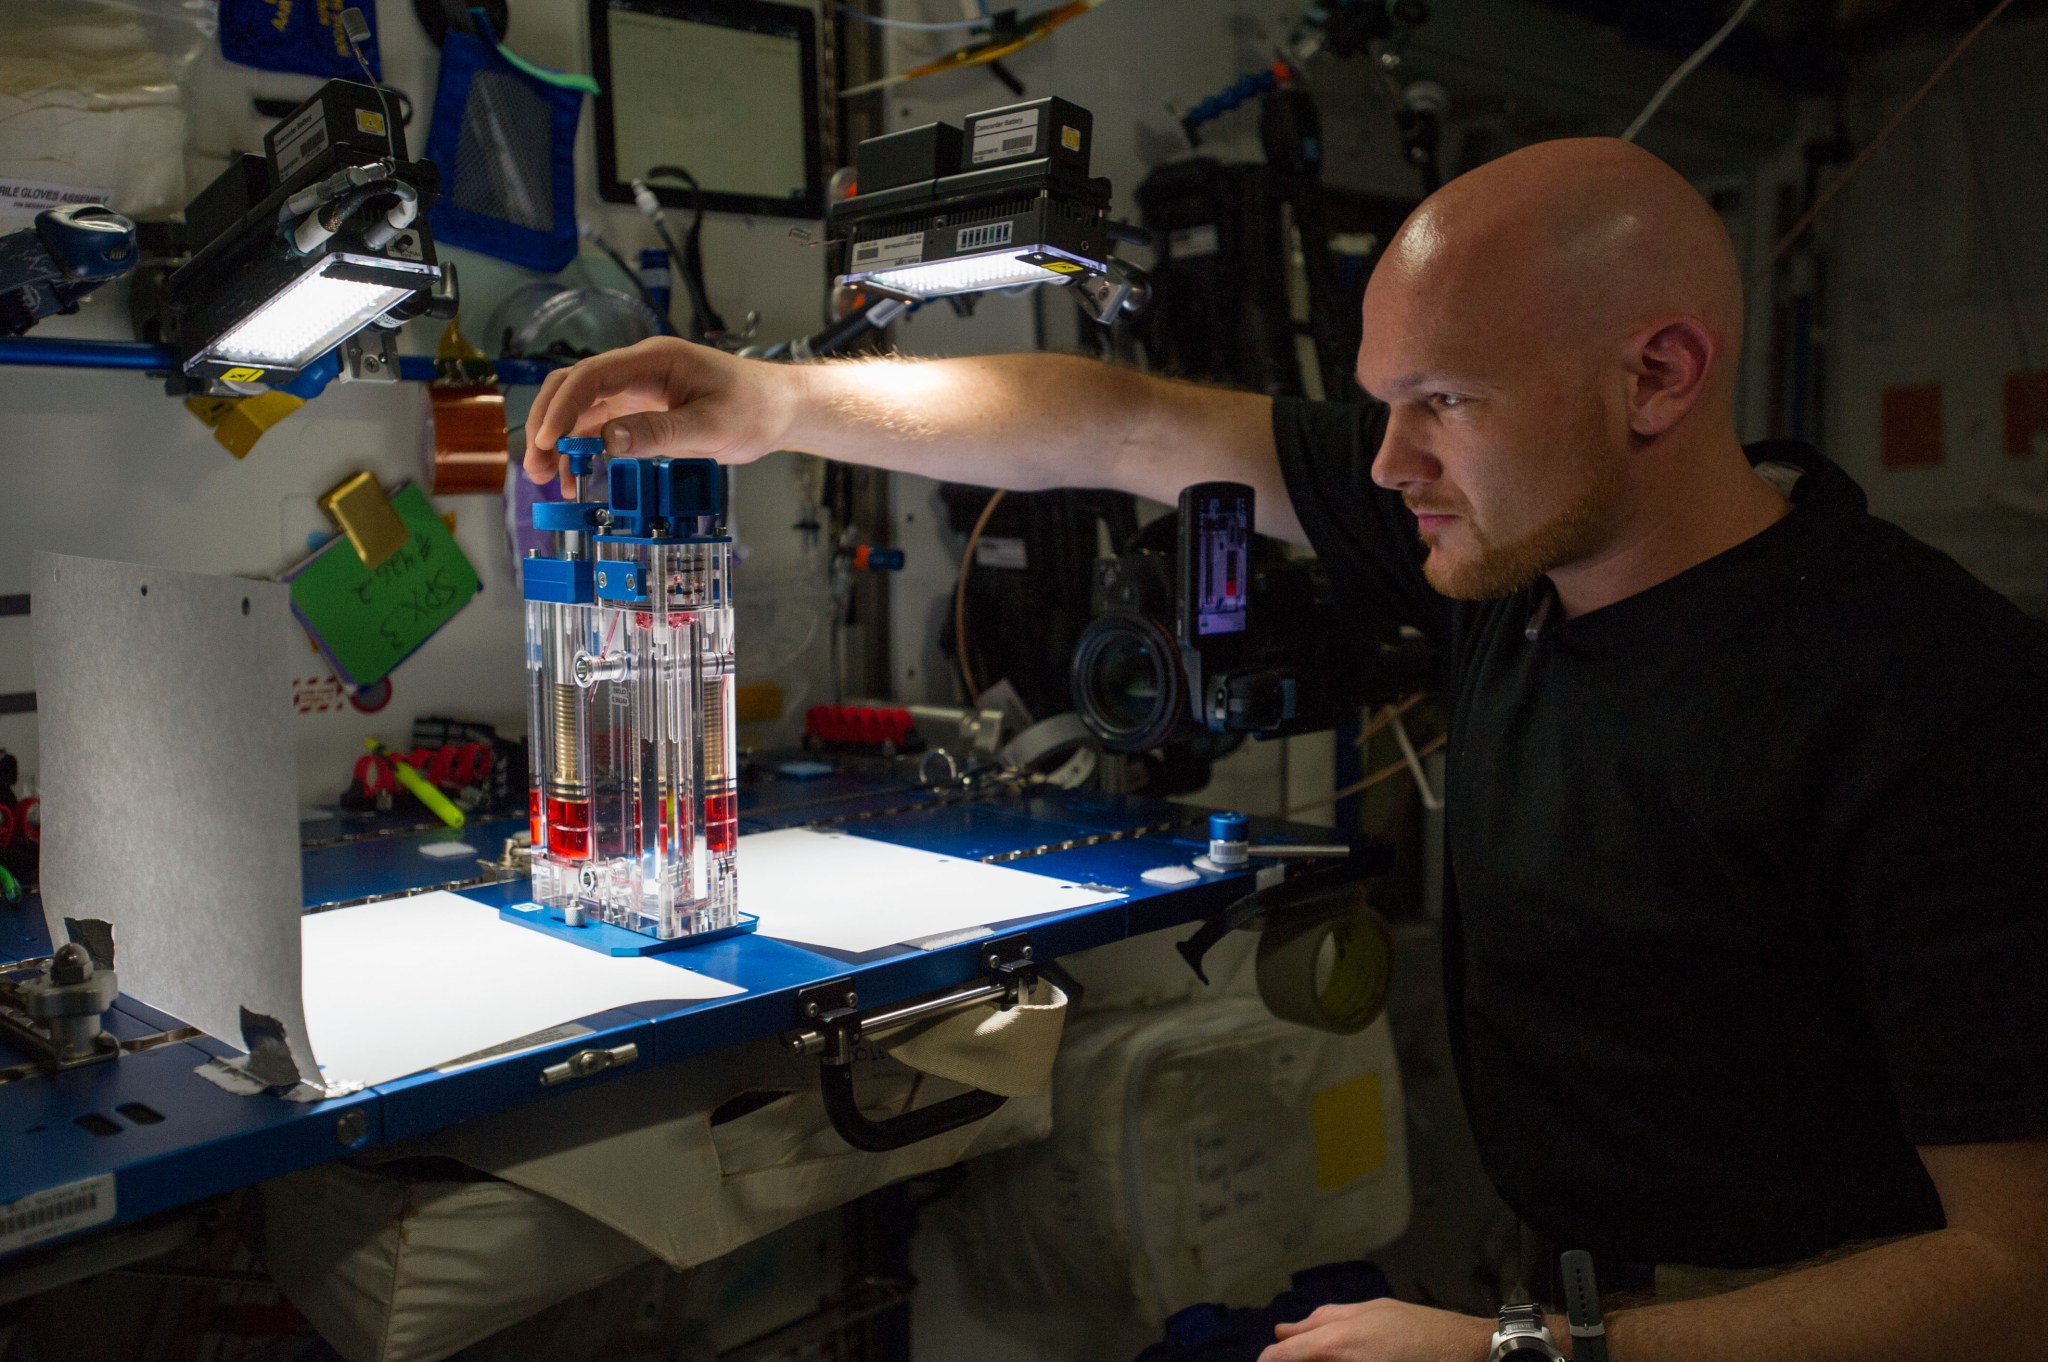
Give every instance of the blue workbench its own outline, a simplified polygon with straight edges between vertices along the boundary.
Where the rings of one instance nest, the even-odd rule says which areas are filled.
[[[976,941],[929,951],[899,946],[852,956],[754,936],[738,935],[658,957],[745,988],[738,996],[685,1004],[644,1004],[581,1019],[588,1033],[453,1072],[426,1072],[318,1104],[232,1095],[193,1072],[209,1057],[240,1053],[204,1035],[59,1074],[39,1073],[0,1085],[0,1206],[76,1184],[83,1194],[113,1195],[112,1226],[155,1215],[259,1181],[659,1065],[788,1031],[795,1025],[795,994],[807,986],[851,975],[865,1007],[884,1006],[984,978]],[[1140,871],[1169,862],[1185,863],[1207,844],[1201,811],[1153,801],[1090,793],[1012,794],[948,804],[923,791],[844,779],[774,785],[742,795],[742,832],[815,825],[963,857],[988,858],[1028,851],[1012,868],[1121,890],[1117,901],[1014,923],[990,924],[1000,936],[1028,932],[1037,959],[1045,960],[1211,915],[1251,890],[1248,871],[1169,890],[1143,884]],[[337,826],[309,825],[304,879],[308,909],[460,883],[479,876],[475,857],[435,859],[420,850],[431,842],[461,839],[491,858],[524,820],[503,820],[449,831],[362,837]],[[634,1061],[561,1087],[542,1089],[540,1071],[582,1049],[632,1044]],[[0,909],[0,962],[46,954],[39,908]],[[123,994],[108,1026],[124,1039],[175,1029],[176,1021]],[[523,902],[527,884],[522,879],[458,890],[487,905]],[[1312,830],[1255,822],[1254,836],[1295,836]],[[0,1071],[25,1061],[0,1043]],[[21,1250],[21,1259],[66,1241],[53,1240]]]

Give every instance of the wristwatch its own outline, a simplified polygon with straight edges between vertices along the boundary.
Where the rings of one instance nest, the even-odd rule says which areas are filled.
[[[1565,1355],[1557,1348],[1539,1307],[1531,1302],[1501,1306],[1496,1330],[1492,1336],[1486,1362],[1566,1362]]]

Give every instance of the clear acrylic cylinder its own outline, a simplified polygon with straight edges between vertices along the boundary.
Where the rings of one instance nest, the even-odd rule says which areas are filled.
[[[733,624],[729,589],[730,549],[726,541],[648,540],[598,541],[599,600],[586,605],[529,600],[527,614],[535,840],[532,865],[534,899],[559,918],[601,922],[668,941],[737,925],[735,742],[733,726]],[[632,580],[642,600],[605,600],[605,582]]]

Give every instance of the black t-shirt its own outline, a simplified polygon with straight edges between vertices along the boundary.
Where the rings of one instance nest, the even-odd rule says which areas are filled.
[[[1554,608],[1532,641],[1526,633],[1548,581],[1494,602],[1451,602],[1427,587],[1412,514],[1367,476],[1385,426],[1385,408],[1277,400],[1274,429],[1292,505],[1340,595],[1424,629],[1442,644],[1451,709],[1446,812],[1458,904],[1447,935],[1451,1012],[1469,1115],[1487,1168],[1512,1208],[1558,1241],[1622,1261],[1734,1267],[1790,1263],[1847,1242],[1939,1228],[1942,1209],[1913,1146],[2048,1136],[2048,630],[1938,552],[1870,514],[1855,482],[1806,446],[1773,441],[1749,456],[1802,468],[1790,513],[1750,540],[1637,595],[1568,621]]]

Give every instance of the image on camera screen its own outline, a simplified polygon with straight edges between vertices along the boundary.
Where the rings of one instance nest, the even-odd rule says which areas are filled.
[[[1201,499],[1198,511],[1199,543],[1197,601],[1197,636],[1244,632],[1247,622],[1250,509],[1242,499],[1218,497]]]

